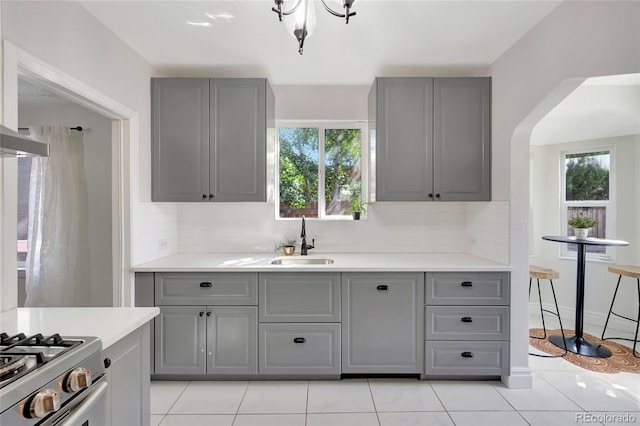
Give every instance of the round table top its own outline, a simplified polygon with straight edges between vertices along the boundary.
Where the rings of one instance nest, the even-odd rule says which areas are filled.
[[[542,236],[542,239],[552,241],[566,243],[581,244],[588,245],[611,246],[626,246],[630,244],[627,241],[619,240],[602,239],[596,238],[578,239],[574,236]]]

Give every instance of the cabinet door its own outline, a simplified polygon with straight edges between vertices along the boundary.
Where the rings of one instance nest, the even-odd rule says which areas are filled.
[[[266,79],[212,79],[210,90],[210,121],[211,125],[210,146],[210,186],[214,201],[266,201],[266,195]]]
[[[286,272],[284,273],[261,273],[259,277],[259,309],[261,322],[340,322],[340,273],[300,273]]]
[[[207,307],[207,374],[257,374],[257,307],[216,307]]]
[[[374,89],[377,97],[376,108],[377,113],[376,160],[376,201],[430,201],[429,195],[432,191],[432,114],[433,78],[377,78]]]
[[[159,316],[155,318],[155,374],[205,374],[205,347],[206,331],[205,308],[193,306],[161,306]]]
[[[491,201],[491,78],[435,78],[434,83],[434,152],[434,192],[439,199],[445,201]]]
[[[175,202],[208,200],[209,190],[209,79],[171,79],[152,79],[152,201],[168,201]]]
[[[420,373],[422,369],[423,311],[424,273],[353,273],[342,275],[342,319],[342,372],[350,373]]]
[[[259,324],[260,343],[259,370],[261,374],[301,375],[307,376],[334,375],[340,375],[340,324],[306,323],[281,323],[271,324]]]

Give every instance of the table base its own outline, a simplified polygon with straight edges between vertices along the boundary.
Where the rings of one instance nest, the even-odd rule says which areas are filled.
[[[585,356],[599,358],[609,358],[613,353],[606,347],[600,344],[584,339],[584,337],[580,337],[573,335],[575,336],[566,336],[566,349],[567,351]],[[549,335],[549,341],[560,348],[565,349],[565,346],[562,335]]]

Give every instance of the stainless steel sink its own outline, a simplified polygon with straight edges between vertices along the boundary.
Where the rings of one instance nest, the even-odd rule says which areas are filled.
[[[334,263],[334,260],[326,258],[306,258],[296,257],[294,258],[288,258],[276,259],[271,262],[271,264],[276,265],[325,265]]]

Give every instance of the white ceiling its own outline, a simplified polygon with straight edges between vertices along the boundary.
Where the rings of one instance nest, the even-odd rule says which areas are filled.
[[[531,140],[531,145],[544,145],[575,141],[598,139],[640,134],[640,74],[629,74],[625,75],[589,78],[568,96],[542,119],[534,129]]]
[[[80,0],[81,4],[100,21],[153,65],[159,76],[211,76],[266,77],[275,85],[330,85],[341,84],[370,85],[375,76],[475,76],[482,72],[506,50],[558,5],[561,1],[502,1],[356,0],[353,7],[357,14],[348,24],[326,12],[318,1],[315,6],[318,24],[315,32],[305,43],[304,55],[298,55],[297,42],[271,10],[274,4],[272,0],[194,1],[108,1]],[[210,23],[209,27],[189,25],[187,21]],[[220,15],[233,15],[226,19]]]

